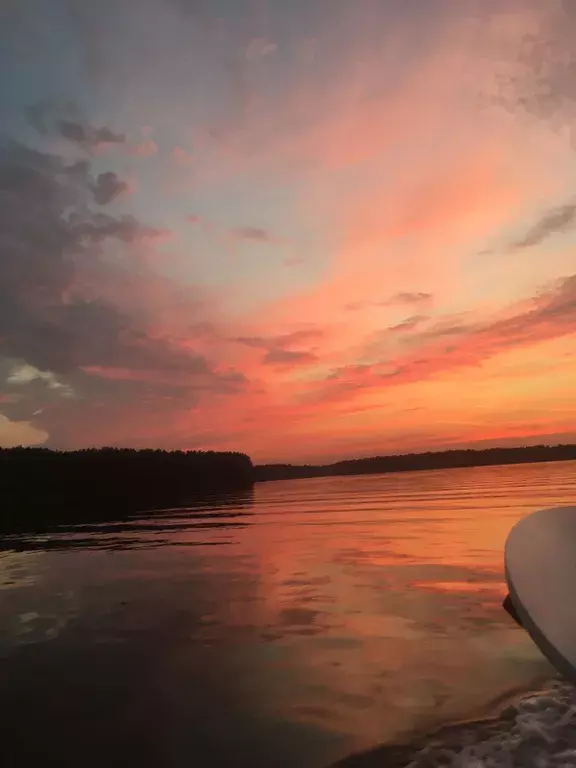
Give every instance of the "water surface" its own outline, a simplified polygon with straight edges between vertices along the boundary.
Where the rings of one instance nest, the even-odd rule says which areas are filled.
[[[534,509],[576,502],[576,462],[288,481],[257,485],[252,492],[114,523],[68,527],[49,534],[3,537],[0,552],[0,738],[7,766],[57,765],[218,766],[267,766],[285,768],[319,768],[347,754],[440,723],[477,714],[514,689],[528,687],[551,671],[530,640],[499,607],[504,594],[502,556],[505,537],[516,520]]]

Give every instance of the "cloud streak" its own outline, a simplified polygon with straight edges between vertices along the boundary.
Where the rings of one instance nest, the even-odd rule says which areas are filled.
[[[112,145],[122,145],[126,143],[127,138],[125,134],[114,131],[107,126],[95,126],[80,117],[78,108],[73,104],[51,104],[47,102],[39,102],[26,108],[25,113],[28,122],[39,134],[46,135],[56,132],[62,137],[84,149],[91,150],[97,150]]]
[[[576,203],[569,203],[564,205],[553,208],[546,212],[538,221],[533,224],[523,237],[512,243],[511,248],[517,250],[532,247],[539,245],[547,239],[555,235],[566,231],[573,227],[576,223]]]
[[[274,242],[274,239],[271,234],[264,229],[252,226],[245,226],[241,227],[237,227],[229,229],[229,235],[234,238],[242,241],[266,243]]]
[[[373,307],[382,307],[387,308],[396,306],[411,305],[429,305],[433,299],[433,294],[419,291],[413,292],[405,291],[401,291],[386,299],[378,301],[358,302],[352,302],[345,305],[346,311],[356,311]]]
[[[431,378],[452,375],[462,369],[478,366],[496,356],[567,336],[576,335],[576,274],[560,280],[554,287],[540,293],[501,319],[456,325],[439,324],[412,336],[412,348],[409,353],[403,353],[366,365],[349,365],[335,370],[321,383],[312,397],[319,400],[330,400],[368,389],[383,389],[426,381]],[[389,330],[411,330],[418,325],[409,323],[413,328],[393,328]]]

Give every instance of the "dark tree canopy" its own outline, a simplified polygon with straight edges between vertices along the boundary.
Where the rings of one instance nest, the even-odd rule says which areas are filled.
[[[255,479],[259,481],[323,476],[365,474],[442,469],[462,467],[570,460],[576,460],[576,445],[543,445],[524,447],[453,450],[446,451],[370,457],[342,461],[327,465],[300,465],[280,464],[255,466]]]
[[[39,448],[0,449],[0,522],[6,526],[30,518],[37,520],[76,520],[113,517],[121,510],[149,508],[155,505],[181,502],[206,494],[240,490],[251,486],[253,482],[253,464],[247,455],[235,452],[140,450],[113,448],[90,449],[62,452]]]

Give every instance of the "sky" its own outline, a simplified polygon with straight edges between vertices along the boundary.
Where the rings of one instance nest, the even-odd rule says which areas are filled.
[[[576,6],[568,0],[289,0],[5,0],[0,7],[0,439],[0,445],[41,445],[61,449],[108,445],[141,448],[241,450],[258,462],[319,462],[386,453],[576,441]]]

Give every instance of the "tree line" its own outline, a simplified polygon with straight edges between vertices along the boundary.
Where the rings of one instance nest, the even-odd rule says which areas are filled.
[[[346,460],[324,465],[275,464],[254,466],[249,456],[239,452],[193,451],[150,449],[99,448],[70,451],[56,451],[44,448],[22,448],[0,449],[0,529],[13,530],[21,525],[40,525],[118,519],[137,512],[186,503],[251,488],[254,482],[325,476],[369,474],[568,460],[576,460],[576,444],[505,448],[469,449],[381,456]]]
[[[253,484],[253,467],[250,457],[240,452],[140,450],[106,447],[71,451],[58,451],[42,448],[22,448],[0,449],[0,524],[26,520],[81,520],[88,515],[90,519],[109,519],[122,511],[135,510],[184,501],[202,495],[246,489]]]
[[[475,449],[454,449],[445,451],[378,456],[341,461],[324,465],[301,465],[279,464],[255,466],[255,480],[260,481],[339,475],[374,474],[394,472],[417,471],[491,465],[501,465],[553,461],[576,460],[576,444],[562,444],[560,445],[541,445],[525,447]]]

